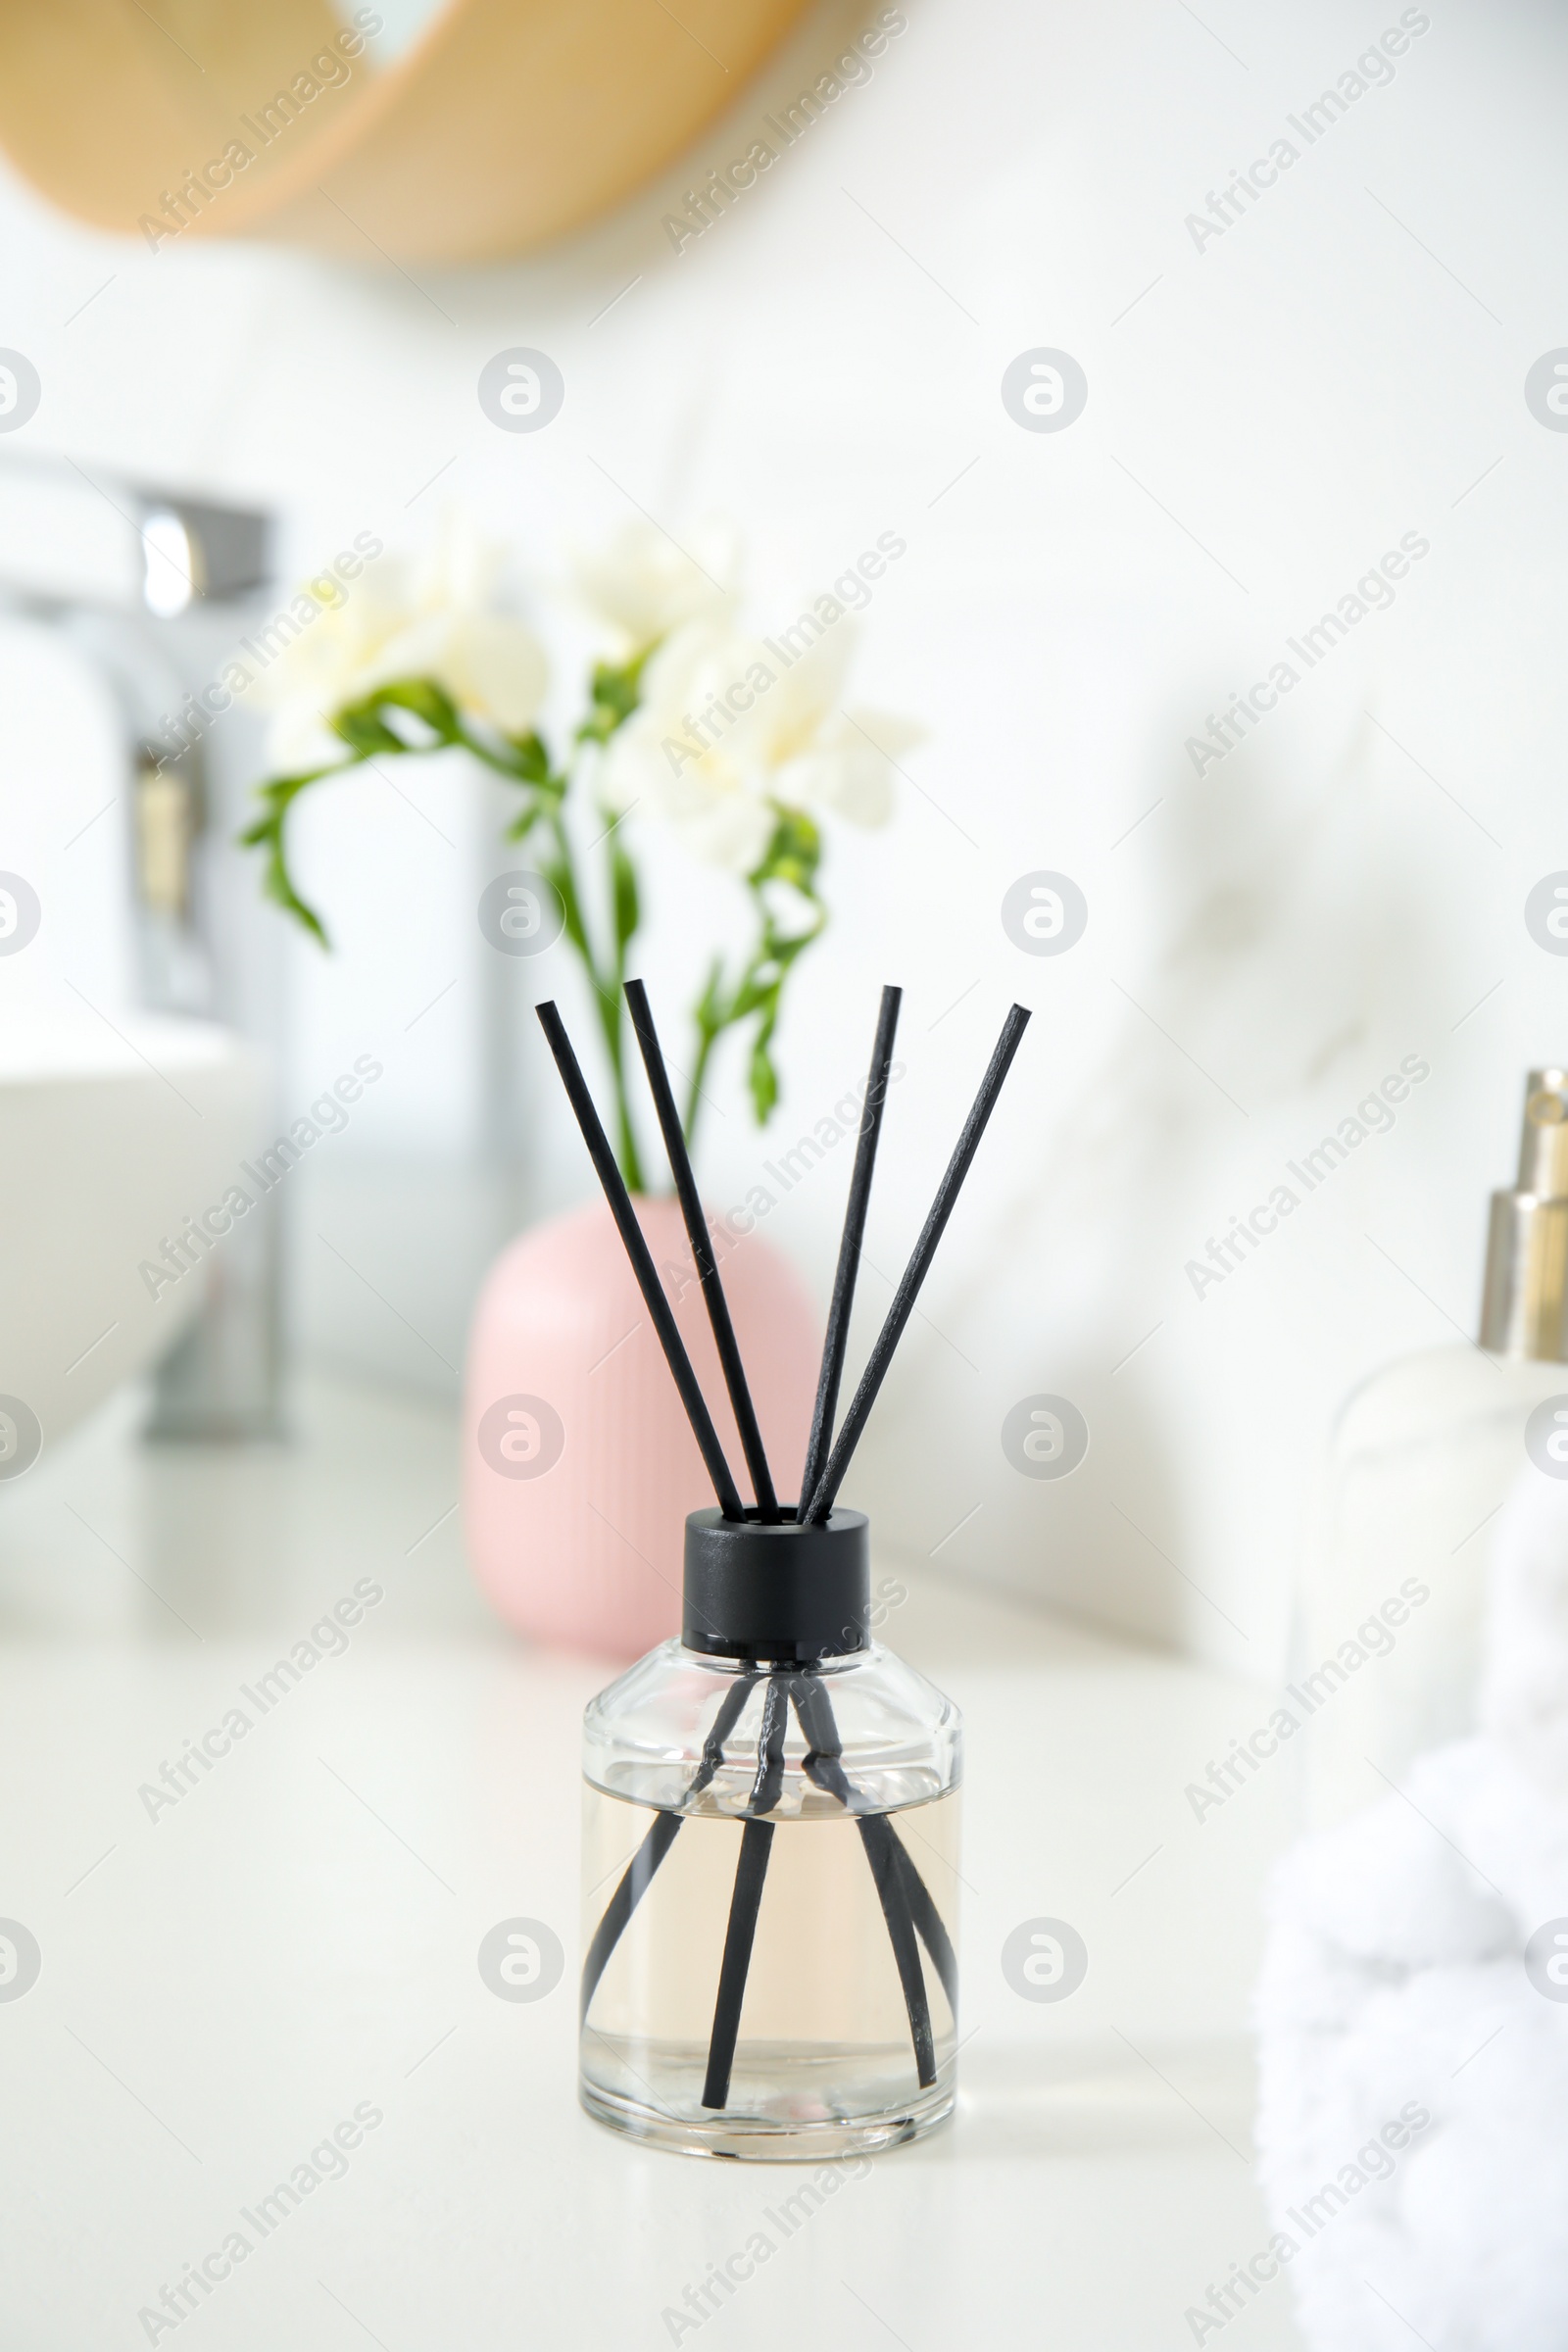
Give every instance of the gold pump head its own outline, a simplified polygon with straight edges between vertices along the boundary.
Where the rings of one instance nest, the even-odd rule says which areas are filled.
[[[1512,1358],[1568,1361],[1568,1065],[1532,1070],[1528,1075],[1516,1187],[1493,1194],[1479,1343],[1488,1351]]]

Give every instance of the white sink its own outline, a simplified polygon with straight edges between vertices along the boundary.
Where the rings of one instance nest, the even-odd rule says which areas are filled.
[[[83,1007],[79,1015],[34,1013],[0,1028],[0,1478],[16,1475],[35,1446],[31,1415],[47,1449],[129,1375],[161,1356],[199,1304],[203,1279],[198,1267],[162,1282],[139,1269],[160,1262],[184,1222],[220,1203],[231,1185],[258,1192],[239,1172],[262,1134],[269,1095],[262,1057],[229,1032],[208,1024],[116,1013],[113,1023]]]

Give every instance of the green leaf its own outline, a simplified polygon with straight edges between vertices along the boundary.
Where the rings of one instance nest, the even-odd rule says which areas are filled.
[[[721,999],[723,972],[723,957],[716,954],[710,967],[705,987],[694,1012],[699,1029],[705,1036],[712,1036],[724,1025]]]
[[[754,1043],[749,1063],[749,1083],[757,1126],[763,1127],[777,1104],[780,1091],[777,1073],[768,1049],[771,1033],[770,1025],[765,1034],[760,1027]]]
[[[505,835],[509,840],[522,841],[543,818],[557,814],[568,787],[567,775],[554,773],[548,747],[537,731],[496,741],[470,736],[449,692],[432,678],[412,678],[390,682],[332,714],[331,728],[348,749],[348,758],[312,770],[269,780],[257,789],[264,811],[238,837],[242,846],[266,851],[263,890],[325,947],[329,944],[321,921],[296,890],[287,861],[286,822],[291,804],[305,788],[377,757],[418,756],[449,746],[461,746],[528,795]],[[563,862],[553,877],[569,905],[568,922],[574,922],[573,942],[587,958],[586,935],[570,881],[569,862]],[[414,741],[388,722],[389,712],[409,712],[430,731],[430,741]]]
[[[265,892],[311,934],[324,951],[330,952],[330,941],[323,925],[314,909],[299,896],[288,873],[280,838],[273,846],[267,867],[264,882]]]
[[[407,749],[403,739],[370,710],[362,707],[337,712],[331,722],[333,731],[353,752],[358,760],[376,755],[398,755]]]
[[[335,712],[330,722],[334,732],[361,757],[417,754],[461,741],[463,732],[457,708],[444,688],[429,678],[416,678],[388,683]],[[388,724],[385,713],[392,710],[408,711],[432,731],[433,743],[410,742],[406,734]]]
[[[519,812],[504,830],[503,838],[510,842],[523,842],[547,810],[547,806],[535,798],[525,804]]]
[[[240,846],[267,850],[263,880],[263,892],[296,920],[326,950],[330,945],[325,929],[314,909],[299,896],[288,867],[285,826],[288,810],[301,792],[318,781],[344,772],[360,763],[358,757],[307,771],[270,780],[258,789],[266,812],[239,835]]]

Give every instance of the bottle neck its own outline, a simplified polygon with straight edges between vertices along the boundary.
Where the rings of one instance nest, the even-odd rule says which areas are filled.
[[[1568,1198],[1546,1198],[1516,1191],[1493,1195],[1479,1341],[1482,1348],[1504,1358],[1568,1361]]]
[[[747,1661],[798,1664],[862,1650],[868,1642],[869,1584],[868,1525],[862,1513],[836,1508],[821,1525],[725,1520],[715,1508],[692,1513],[686,1523],[682,1642],[689,1649]]]

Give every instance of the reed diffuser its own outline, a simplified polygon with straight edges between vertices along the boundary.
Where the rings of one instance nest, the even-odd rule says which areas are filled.
[[[686,1520],[682,1637],[662,1643],[591,1702],[584,1717],[584,1956],[580,2001],[579,2093],[589,2114],[631,2136],[676,2151],[721,2157],[814,2161],[875,2151],[929,2132],[953,2110],[958,1996],[955,1947],[962,1724],[954,1703],[868,1635],[869,1524],[836,1497],[1030,1016],[1013,1005],[849,1409],[833,1429],[902,992],[883,991],[800,1498],[784,1504],[774,1490],[646,993],[636,980],[624,989],[735,1417],[754,1499],[744,1502],[680,1337],[623,1179],[555,1004],[537,1008],[718,1499]]]

